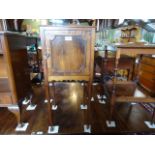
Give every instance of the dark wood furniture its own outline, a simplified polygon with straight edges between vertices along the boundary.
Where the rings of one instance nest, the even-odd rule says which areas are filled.
[[[31,54],[33,54],[32,58],[33,56],[32,60],[31,59],[29,61],[30,66],[31,64],[35,64],[39,67],[41,63],[39,56],[38,43],[39,38],[35,37],[33,37],[27,36],[26,43],[27,46],[32,46],[33,44],[36,50],[35,51],[30,53]],[[30,61],[33,61],[34,62],[32,62]],[[28,53],[29,54],[29,50]]]
[[[43,73],[42,68],[42,51],[43,50],[39,49],[38,45],[39,41],[39,38],[34,36],[27,36],[26,44],[28,48],[27,47],[28,51],[27,50],[28,54],[28,62],[30,70],[30,78],[32,83],[41,83],[42,81],[42,73],[43,75],[42,71]],[[36,79],[38,80],[35,80]]]
[[[40,30],[41,34],[42,49],[43,55],[44,68],[45,84],[46,98],[48,101],[49,121],[49,125],[53,126],[51,107],[52,106],[50,102],[51,96],[49,92],[49,88],[50,82],[53,82],[53,87],[54,85],[54,81],[88,81],[88,96],[89,100],[88,103],[90,103],[91,98],[92,82],[93,78],[94,56],[94,51],[95,31],[95,27],[89,27],[91,26],[86,27],[78,26],[65,26],[59,27],[45,26],[41,26]],[[88,105],[88,109],[90,109],[89,104]],[[55,101],[51,103],[55,104]],[[88,123],[88,118],[87,120],[87,125]],[[54,95],[53,93],[53,97],[54,99]]]
[[[13,33],[13,31],[17,32],[21,32],[22,30],[22,26],[21,28],[22,24],[22,23],[24,19],[0,19],[0,31],[12,31]]]
[[[118,68],[119,70],[118,66],[121,55],[131,54],[137,56],[135,55],[139,55],[139,64],[141,61],[142,55],[151,55],[155,54],[155,46],[149,45],[121,45],[117,47],[117,49],[115,63],[114,76],[113,80],[106,83],[105,86],[105,92],[107,96],[111,106],[110,111],[110,120],[112,120],[113,113],[114,111],[115,103],[118,102],[124,103],[124,102],[149,103],[155,103],[155,98],[152,97],[147,94],[144,94],[138,91],[138,88],[135,82],[131,81],[125,81],[127,82],[122,81],[118,81],[116,75]],[[139,81],[139,74],[137,74],[136,80],[134,81]],[[153,123],[154,113],[153,114],[151,123]],[[139,66],[138,69],[137,73],[140,73],[139,72]]]
[[[115,56],[110,56],[109,58],[108,52],[107,50],[107,56],[103,56],[96,54],[95,61],[95,66],[97,65],[99,68],[100,69],[96,68],[95,73],[98,72],[96,73],[101,73],[101,77],[103,77],[103,75],[106,71],[106,74],[112,75],[114,73],[115,61]],[[126,57],[125,55],[121,57],[119,62],[118,67],[122,70],[126,70],[127,72],[126,71],[127,75],[126,73],[127,77],[127,80],[131,80],[133,78],[134,74],[134,64],[135,58],[134,58],[127,56]],[[97,51],[96,52],[97,54]]]
[[[143,56],[140,63],[139,78],[139,82],[141,86],[148,90],[151,94],[151,95],[155,95],[155,58],[150,56]]]
[[[18,33],[10,32],[0,32],[0,107],[8,107],[9,110],[14,113],[17,119],[19,125],[21,122],[20,114],[21,112],[21,103],[24,98],[29,95],[30,92],[32,91],[31,86],[30,79],[30,75],[28,65],[27,53],[26,44],[26,37]]]

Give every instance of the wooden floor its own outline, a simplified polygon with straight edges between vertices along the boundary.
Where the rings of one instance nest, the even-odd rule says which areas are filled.
[[[109,104],[100,104],[97,98],[97,96],[101,91],[100,85],[95,85],[97,86],[93,86],[94,101],[91,102],[91,118],[92,134],[155,134],[155,129],[149,129],[143,122],[147,120],[150,120],[151,116],[145,109],[138,104],[132,105],[129,103],[117,104],[115,112],[114,117],[116,121],[116,128],[108,128],[106,125],[106,121],[109,117]],[[56,101],[58,108],[54,113],[54,124],[60,126],[59,134],[83,134],[84,115],[83,110],[80,109],[80,104],[83,103],[83,86],[79,83],[56,83]],[[34,92],[33,103],[37,104],[37,108],[33,111],[26,111],[27,105],[23,105],[22,121],[29,122],[28,129],[24,132],[16,132],[15,130],[17,123],[14,115],[5,108],[0,108],[0,134],[31,134],[34,132],[43,131],[43,134],[47,134],[48,126],[48,120],[47,105],[44,101],[44,91],[43,86],[33,86]]]

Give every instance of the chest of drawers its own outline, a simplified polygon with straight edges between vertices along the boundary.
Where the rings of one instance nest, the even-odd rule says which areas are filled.
[[[155,58],[147,56],[143,56],[143,57],[140,63],[139,79],[140,84],[146,89],[150,92],[154,94],[155,94]]]

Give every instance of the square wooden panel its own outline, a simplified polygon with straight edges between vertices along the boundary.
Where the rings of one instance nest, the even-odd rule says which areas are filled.
[[[48,76],[60,76],[63,78],[62,76],[74,76],[90,76],[92,71],[92,69],[91,64],[93,67],[94,61],[94,39],[95,29],[91,27],[52,27],[48,26],[50,27],[41,27],[41,37],[43,48],[43,56],[47,56],[48,55],[47,63],[48,71]]]

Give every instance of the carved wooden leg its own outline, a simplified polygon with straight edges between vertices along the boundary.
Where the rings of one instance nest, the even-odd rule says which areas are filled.
[[[13,113],[16,117],[18,125],[22,124],[21,121],[21,108],[17,105],[12,105],[8,107],[8,110]]]

